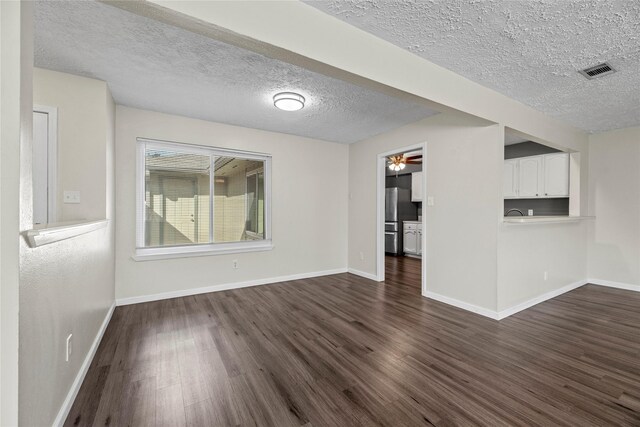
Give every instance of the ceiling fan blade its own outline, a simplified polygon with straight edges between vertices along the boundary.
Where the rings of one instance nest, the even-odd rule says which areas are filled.
[[[416,155],[412,156],[406,157],[406,161],[407,160],[422,159],[422,155]]]
[[[409,164],[422,164],[422,160],[407,160],[406,163]]]

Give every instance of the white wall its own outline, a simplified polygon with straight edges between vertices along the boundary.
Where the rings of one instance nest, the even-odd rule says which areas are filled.
[[[180,26],[250,48],[273,57],[284,59],[319,72],[429,105],[447,112],[461,111],[558,145],[576,149],[581,152],[582,177],[580,202],[582,211],[586,211],[588,151],[585,133],[505,96],[453,73],[426,60],[300,2],[263,3],[259,2],[168,2],[152,0],[141,7],[121,4],[135,12],[160,17]],[[495,175],[502,167],[484,153],[473,165],[475,171],[463,171],[463,175],[476,177],[486,170],[488,174],[483,182],[491,188],[480,192],[492,197],[476,197],[452,186],[453,191],[443,194],[445,202],[457,203],[473,212],[479,212],[481,219],[449,217],[460,223],[459,229],[472,234],[472,243],[492,247],[490,256],[443,240],[441,252],[447,248],[445,264],[436,264],[433,268],[457,267],[460,271],[450,273],[453,277],[462,279],[459,291],[449,290],[453,294],[475,301],[483,307],[497,309],[497,290],[493,295],[476,298],[474,289],[485,285],[469,284],[471,272],[467,278],[463,262],[469,263],[481,273],[480,284],[491,278],[494,290],[500,277],[499,288],[504,290],[504,304],[525,300],[548,286],[555,287],[566,280],[577,279],[577,273],[585,275],[585,251],[573,251],[574,247],[559,245],[557,250],[548,251],[544,242],[538,242],[521,256],[545,252],[544,256],[530,258],[530,264],[544,262],[547,255],[567,259],[567,268],[549,273],[564,279],[543,284],[527,282],[520,290],[511,288],[520,284],[523,275],[511,269],[517,248],[518,240],[537,242],[527,234],[535,233],[532,229],[517,232],[519,236],[513,241],[512,231],[497,230],[501,210],[494,210],[492,221],[486,221],[484,215],[497,206],[494,193]],[[373,261],[368,254],[362,262],[353,256],[361,251],[372,251],[373,245],[359,244],[374,238],[373,218],[353,219],[355,214],[350,212],[350,267],[374,274]],[[349,203],[350,210],[359,213],[369,209],[374,182],[367,180],[373,175],[366,169],[350,172],[351,183],[350,188],[363,193],[364,209],[355,200]],[[395,142],[380,143],[380,152],[392,147],[406,145],[408,139]],[[582,228],[574,235],[569,232],[565,237],[579,243],[585,232]],[[501,247],[494,246],[489,235],[493,232]],[[454,194],[460,197],[459,202],[446,198]],[[498,266],[497,253],[506,254]],[[489,227],[484,233],[474,231],[479,227]],[[440,211],[436,205],[433,216],[437,218]],[[297,37],[290,37],[291,31],[297,29]],[[455,237],[456,229],[445,227]],[[464,241],[460,236],[453,240],[459,244]],[[359,148],[353,148],[350,154],[355,155]],[[448,188],[445,183],[431,184]],[[384,137],[367,140],[384,141]],[[497,150],[493,143],[489,150]],[[428,275],[440,274],[432,270]],[[368,237],[357,237],[366,232]],[[452,249],[457,246],[461,254]],[[351,248],[354,244],[362,249]]]
[[[39,68],[34,68],[34,103],[39,105],[54,106],[58,108],[58,167],[56,215],[57,221],[62,221],[104,218],[107,210],[107,166],[112,167],[112,161],[104,162],[107,151],[106,138],[110,136],[107,124],[107,115],[113,102],[105,83],[101,81]],[[81,191],[81,204],[63,204],[63,190]]]
[[[501,200],[503,132],[500,126],[481,123],[470,119],[441,114],[351,145],[349,156],[349,268],[376,275],[376,167],[378,154],[426,141],[427,145],[425,170],[427,175],[426,194],[435,198],[435,206],[429,207],[423,204],[423,214],[426,218],[426,228],[423,234],[426,241],[426,281],[427,291],[466,302],[490,310],[496,310],[497,231]],[[365,256],[360,260],[360,252]]]
[[[376,200],[375,179],[377,154],[426,141],[427,195],[435,197],[435,207],[423,206],[423,213],[426,218],[426,291],[494,312],[503,310],[585,279],[587,275],[587,225],[583,223],[532,225],[517,225],[503,224],[502,173],[504,135],[502,126],[486,124],[457,116],[441,114],[355,144],[350,145],[349,268],[376,275]],[[586,183],[588,170],[588,148],[585,135],[577,134],[572,138],[562,139],[559,132],[555,143],[581,152],[582,181]],[[587,186],[582,184],[580,198],[586,208]],[[549,274],[544,281],[544,271]]]
[[[640,290],[640,227],[640,127],[634,127],[589,136],[590,157],[589,202],[590,213],[596,217],[589,229],[589,278],[631,285],[635,285]]]
[[[31,134],[31,90],[33,51],[33,41],[31,17],[32,5],[27,2],[0,2],[0,204],[0,426],[13,426],[18,424],[18,399],[19,377],[18,373],[19,321],[19,287],[20,201],[21,146],[30,144]]]
[[[108,227],[70,239],[31,249],[23,240],[20,247],[20,369],[19,416],[21,425],[36,426],[52,424],[84,361],[107,313],[114,301],[114,228],[112,220]],[[61,169],[65,169],[65,175],[82,181],[67,181],[81,186],[83,200],[92,206],[81,207],[85,215],[113,220],[113,192],[107,192],[106,182],[113,182],[114,171],[108,159],[113,158],[115,106],[105,82],[37,69],[34,78],[34,103],[58,107],[58,116],[60,133],[58,142],[61,155]],[[22,203],[20,207],[26,228],[30,228],[32,208],[30,204]],[[69,362],[65,361],[66,336],[73,334],[73,353]],[[23,170],[31,170],[29,155],[20,162]],[[73,161],[66,163],[67,153],[81,153],[81,157],[72,157]],[[86,158],[92,165],[91,171],[81,162]],[[24,186],[23,192],[30,192],[29,186]],[[69,212],[73,218],[77,213]],[[77,176],[73,169],[77,166]]]
[[[504,310],[572,284],[583,283],[587,276],[587,223],[581,222],[554,224],[501,224],[499,228],[498,241],[498,311]],[[548,278],[544,279],[545,270]]]
[[[215,123],[118,106],[116,116],[116,243],[116,297],[120,299],[290,275],[347,268],[347,188],[348,146],[305,138]],[[272,251],[136,262],[131,259],[135,249],[135,179],[136,137],[142,137],[266,153],[272,154],[272,232],[274,247]],[[231,263],[236,258],[240,267],[234,271]]]
[[[555,224],[500,224],[498,231],[498,311],[502,311],[573,284],[584,282],[587,277],[587,222]],[[552,126],[545,126],[547,138],[539,141],[581,153],[579,157],[580,178],[578,184],[571,182],[575,187],[579,187],[577,192],[572,189],[570,196],[579,198],[578,209],[583,216],[587,213],[589,165],[589,148],[586,134],[578,132],[570,137],[561,132],[556,132]],[[543,279],[546,270],[548,279]]]

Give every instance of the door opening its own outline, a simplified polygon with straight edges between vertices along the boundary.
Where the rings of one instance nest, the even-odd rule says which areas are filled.
[[[34,106],[33,115],[32,174],[33,198],[33,225],[52,223],[56,221],[56,209],[57,145],[57,109],[53,107]]]
[[[426,269],[423,261],[426,250],[426,230],[422,213],[423,191],[426,187],[426,175],[423,168],[426,151],[426,143],[379,154],[377,159],[378,221],[377,274],[378,280],[407,291],[425,295],[426,289]]]

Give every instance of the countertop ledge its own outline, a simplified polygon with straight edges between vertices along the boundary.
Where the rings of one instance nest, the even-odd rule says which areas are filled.
[[[85,221],[73,221],[45,224],[36,227],[23,233],[30,247],[33,248],[60,241],[91,232],[106,227],[109,222],[108,218],[99,220]]]
[[[595,216],[526,216],[522,217],[503,217],[503,222],[509,224],[531,224],[550,223],[554,223],[575,222],[584,220],[595,219]]]

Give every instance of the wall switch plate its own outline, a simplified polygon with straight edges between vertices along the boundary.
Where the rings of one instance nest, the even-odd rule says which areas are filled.
[[[80,191],[71,191],[65,190],[63,194],[63,202],[66,204],[79,204],[80,202]]]
[[[435,200],[434,196],[428,196],[427,199],[427,206],[434,206],[435,204]]]
[[[73,350],[73,335],[71,334],[69,334],[66,340],[66,362],[69,362],[71,354],[72,354]]]
[[[528,216],[533,216],[534,214],[533,209],[529,209],[528,212]]]
[[[232,261],[233,265],[234,270],[235,269],[238,269],[238,260],[236,259]]]

